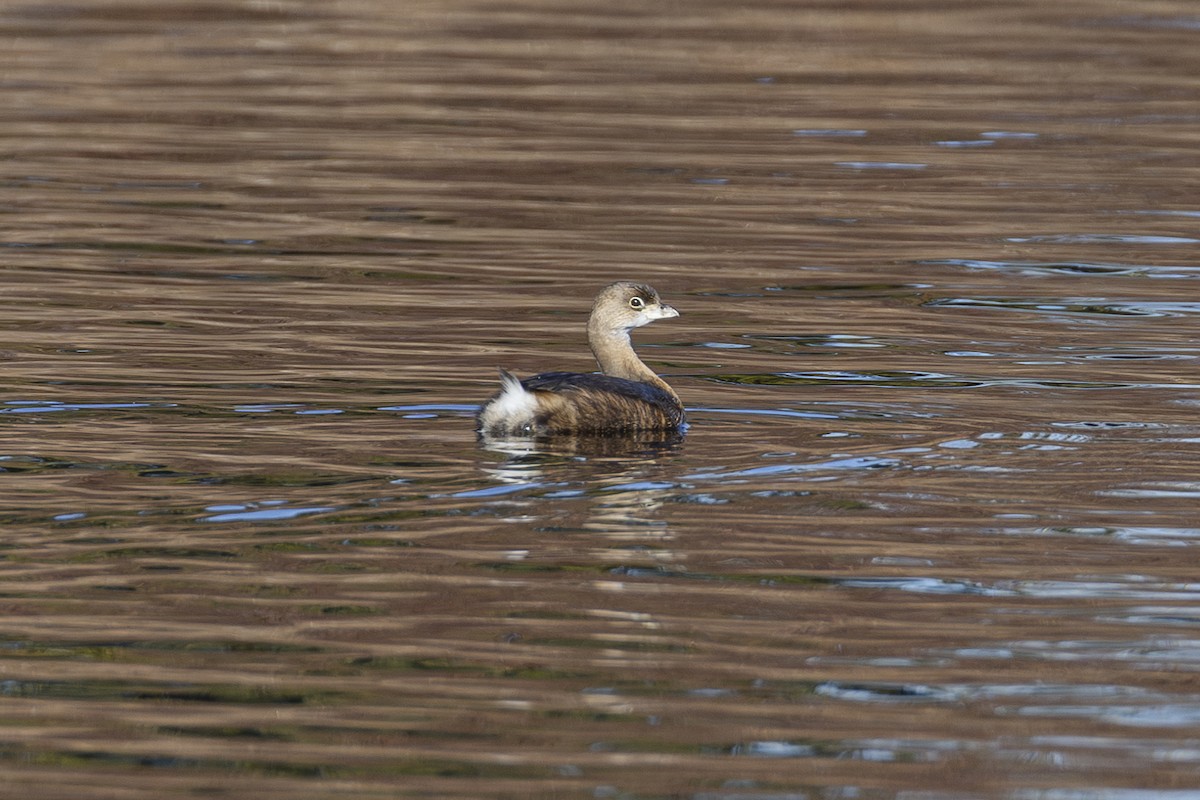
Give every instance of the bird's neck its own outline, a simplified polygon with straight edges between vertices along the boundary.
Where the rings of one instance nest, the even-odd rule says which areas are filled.
[[[654,385],[675,396],[674,390],[639,359],[634,350],[627,329],[605,330],[589,325],[589,344],[603,374],[610,376]]]

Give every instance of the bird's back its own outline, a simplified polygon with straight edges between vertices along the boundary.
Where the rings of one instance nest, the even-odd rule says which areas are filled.
[[[595,433],[633,431],[676,430],[686,421],[684,411],[677,397],[671,392],[652,384],[597,374],[551,372],[541,374],[519,381],[508,373],[502,373],[503,386],[500,392],[485,404],[478,417],[480,432],[491,435],[551,435],[573,433]]]

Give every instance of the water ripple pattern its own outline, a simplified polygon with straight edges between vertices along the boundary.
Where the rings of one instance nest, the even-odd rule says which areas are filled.
[[[1192,799],[1200,763],[1200,479],[1197,475],[1200,233],[1195,7],[1182,2],[990,3],[673,3],[293,1],[6,3],[0,255],[0,795],[28,800],[518,798]],[[678,434],[479,440],[472,417],[499,385],[499,372],[594,371],[583,328],[599,283],[645,280],[681,314],[632,334],[641,356],[681,394],[691,424]]]

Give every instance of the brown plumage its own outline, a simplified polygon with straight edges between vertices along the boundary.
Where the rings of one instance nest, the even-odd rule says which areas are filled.
[[[589,344],[603,374],[551,372],[521,380],[501,369],[502,389],[485,403],[477,415],[477,429],[486,436],[544,436],[645,431],[675,431],[686,422],[682,403],[672,389],[637,357],[630,340],[629,330],[656,320],[678,316],[676,309],[662,303],[657,292],[649,285],[622,281],[605,287],[595,299],[587,327]]]

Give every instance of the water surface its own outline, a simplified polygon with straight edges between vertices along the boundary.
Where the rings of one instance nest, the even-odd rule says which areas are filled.
[[[1194,8],[1180,2],[965,5],[698,3],[658,10],[632,3],[589,9],[565,2],[122,3],[97,1],[4,10],[3,230],[0,563],[0,777],[20,797],[290,797],[1106,798],[1190,796],[1200,764],[1200,633],[1197,324],[1200,270]],[[479,446],[470,417],[497,384],[496,370],[591,369],[582,326],[596,288],[620,277],[651,281],[682,315],[637,332],[641,353],[684,397],[692,424],[684,439]]]

